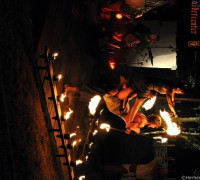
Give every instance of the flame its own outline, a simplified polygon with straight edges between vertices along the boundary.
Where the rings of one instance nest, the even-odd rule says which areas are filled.
[[[95,123],[98,127],[98,123],[100,121],[97,119]]]
[[[66,94],[61,94],[60,99],[61,102],[64,102],[65,97],[66,99]]]
[[[85,175],[83,175],[79,177],[79,180],[81,180],[85,179]]]
[[[76,165],[82,164],[84,162],[81,160],[76,160]]]
[[[58,80],[58,81],[64,77],[60,74],[57,76]]]
[[[109,132],[110,128],[110,126],[111,125],[104,123],[100,125],[100,129],[106,129],[107,132]]]
[[[160,139],[161,141],[161,143],[166,143],[168,140],[168,138],[163,138],[160,136],[156,137],[153,137],[153,139]]]
[[[93,133],[93,136],[95,136],[98,132],[99,131],[95,129]]]
[[[142,107],[146,110],[148,110],[152,108],[156,100],[156,96],[154,96],[154,97],[145,102],[143,106]]]
[[[85,157],[86,161],[88,160],[88,155]]]
[[[72,147],[76,147],[75,146],[77,143],[77,141],[75,141],[72,143]]]
[[[73,112],[69,107],[69,111],[67,112],[66,113],[64,119],[66,120],[70,118],[70,116]]]
[[[123,17],[121,13],[117,13],[116,16],[116,18],[120,20],[121,18],[122,20],[122,16]]]
[[[100,111],[100,115],[103,113],[104,109],[101,109]]]
[[[56,51],[55,53],[52,54],[54,55],[52,55],[55,60],[56,58],[58,55],[58,54]]]
[[[93,144],[93,142],[92,142],[89,144],[89,148],[91,148]]]
[[[71,133],[70,136],[70,138],[76,135],[76,133]]]
[[[97,95],[95,95],[91,100],[89,103],[89,106],[90,114],[94,115],[96,113],[96,109],[101,99],[101,96]]]
[[[179,128],[175,122],[172,122],[172,121],[168,112],[164,111],[161,111],[160,109],[160,114],[161,116],[165,121],[167,125],[167,131],[166,129],[167,134],[172,135],[176,135],[180,134],[181,130],[180,131],[180,126]]]

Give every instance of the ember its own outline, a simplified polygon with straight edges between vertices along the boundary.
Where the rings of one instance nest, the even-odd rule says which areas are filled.
[[[83,175],[79,177],[79,180],[81,180],[85,179],[85,176]]]
[[[66,99],[66,94],[61,94],[60,99],[61,102],[64,102],[65,97]]]
[[[70,136],[70,138],[76,135],[76,133],[71,133]]]
[[[93,115],[96,113],[96,109],[101,99],[101,96],[97,95],[95,95],[91,100],[89,103],[89,106],[90,114]]]
[[[81,160],[76,160],[76,166],[83,163],[83,161]]]
[[[156,137],[153,137],[153,139],[160,139],[161,141],[161,143],[166,143],[168,140],[168,138],[163,138],[160,136]]]
[[[93,135],[94,137],[98,132],[98,130],[94,130]]]
[[[179,128],[175,122],[172,122],[171,118],[168,112],[164,111],[161,111],[160,109],[160,114],[161,116],[165,121],[167,125],[167,131],[166,129],[167,134],[172,135],[176,135],[180,134],[181,130],[180,131],[180,126]]]

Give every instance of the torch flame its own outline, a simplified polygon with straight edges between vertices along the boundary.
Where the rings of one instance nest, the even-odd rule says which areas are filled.
[[[95,129],[93,133],[93,136],[95,136],[98,132],[99,131]]]
[[[82,164],[84,162],[81,160],[76,160],[76,165]]]
[[[154,97],[145,102],[143,106],[142,107],[146,110],[148,110],[152,108],[156,100],[156,96],[154,96]]]
[[[168,140],[168,138],[163,138],[160,136],[156,137],[153,137],[153,139],[160,139],[161,141],[161,143],[166,143]]]
[[[81,180],[85,179],[85,175],[83,175],[79,177],[79,180]]]
[[[63,78],[62,74],[60,74],[58,76],[57,75],[58,81]]]
[[[64,119],[65,117],[65,120],[69,119],[71,114],[74,112],[69,108],[69,110],[70,111],[66,112]]]
[[[97,95],[95,95],[91,100],[89,103],[89,106],[90,114],[94,115],[96,113],[96,109],[101,99],[101,96]]]
[[[107,132],[111,131],[110,130],[110,125],[105,123],[104,123],[100,125],[100,129],[106,129]]]
[[[61,94],[60,99],[61,102],[64,102],[65,97],[66,99],[66,94]]]
[[[75,141],[72,143],[72,147],[74,147],[77,143],[77,141]]]
[[[179,128],[175,122],[172,122],[172,121],[168,112],[164,111],[161,111],[160,109],[160,114],[161,116],[165,121],[167,125],[167,131],[166,129],[167,134],[172,135],[176,135],[180,134],[181,130],[180,131],[180,126]]]
[[[76,135],[76,133],[71,133],[70,136],[70,138]]]

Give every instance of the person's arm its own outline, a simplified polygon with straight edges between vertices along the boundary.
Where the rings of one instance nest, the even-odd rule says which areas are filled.
[[[170,109],[173,113],[176,118],[177,116],[174,106],[175,108],[174,97],[174,93],[168,89],[166,89],[166,100],[167,98],[168,105]]]
[[[136,114],[138,110],[144,101],[146,99],[140,99],[136,98],[136,100],[131,109],[129,114],[129,118],[127,119],[127,123],[133,122]]]

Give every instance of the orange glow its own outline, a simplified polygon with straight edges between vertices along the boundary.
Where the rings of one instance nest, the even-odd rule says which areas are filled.
[[[64,119],[66,120],[70,118],[70,116],[73,112],[69,107],[69,111],[67,112],[66,113]]]
[[[95,95],[91,100],[89,103],[89,108],[90,114],[94,115],[96,113],[96,109],[101,99],[101,96],[97,95]]]
[[[115,15],[118,20],[119,18],[119,20],[123,18],[122,14],[120,13],[118,13]]]
[[[142,107],[146,110],[148,110],[152,108],[156,100],[156,96],[154,96],[154,97],[145,102],[143,106]]]
[[[116,65],[117,64],[113,61],[109,61],[110,68],[113,70],[115,69]]]
[[[168,112],[164,111],[161,111],[160,109],[160,114],[161,116],[165,121],[167,125],[167,131],[166,129],[167,134],[172,135],[176,135],[180,134],[181,130],[180,131],[180,126],[179,128],[175,122],[172,122],[171,118]]]

